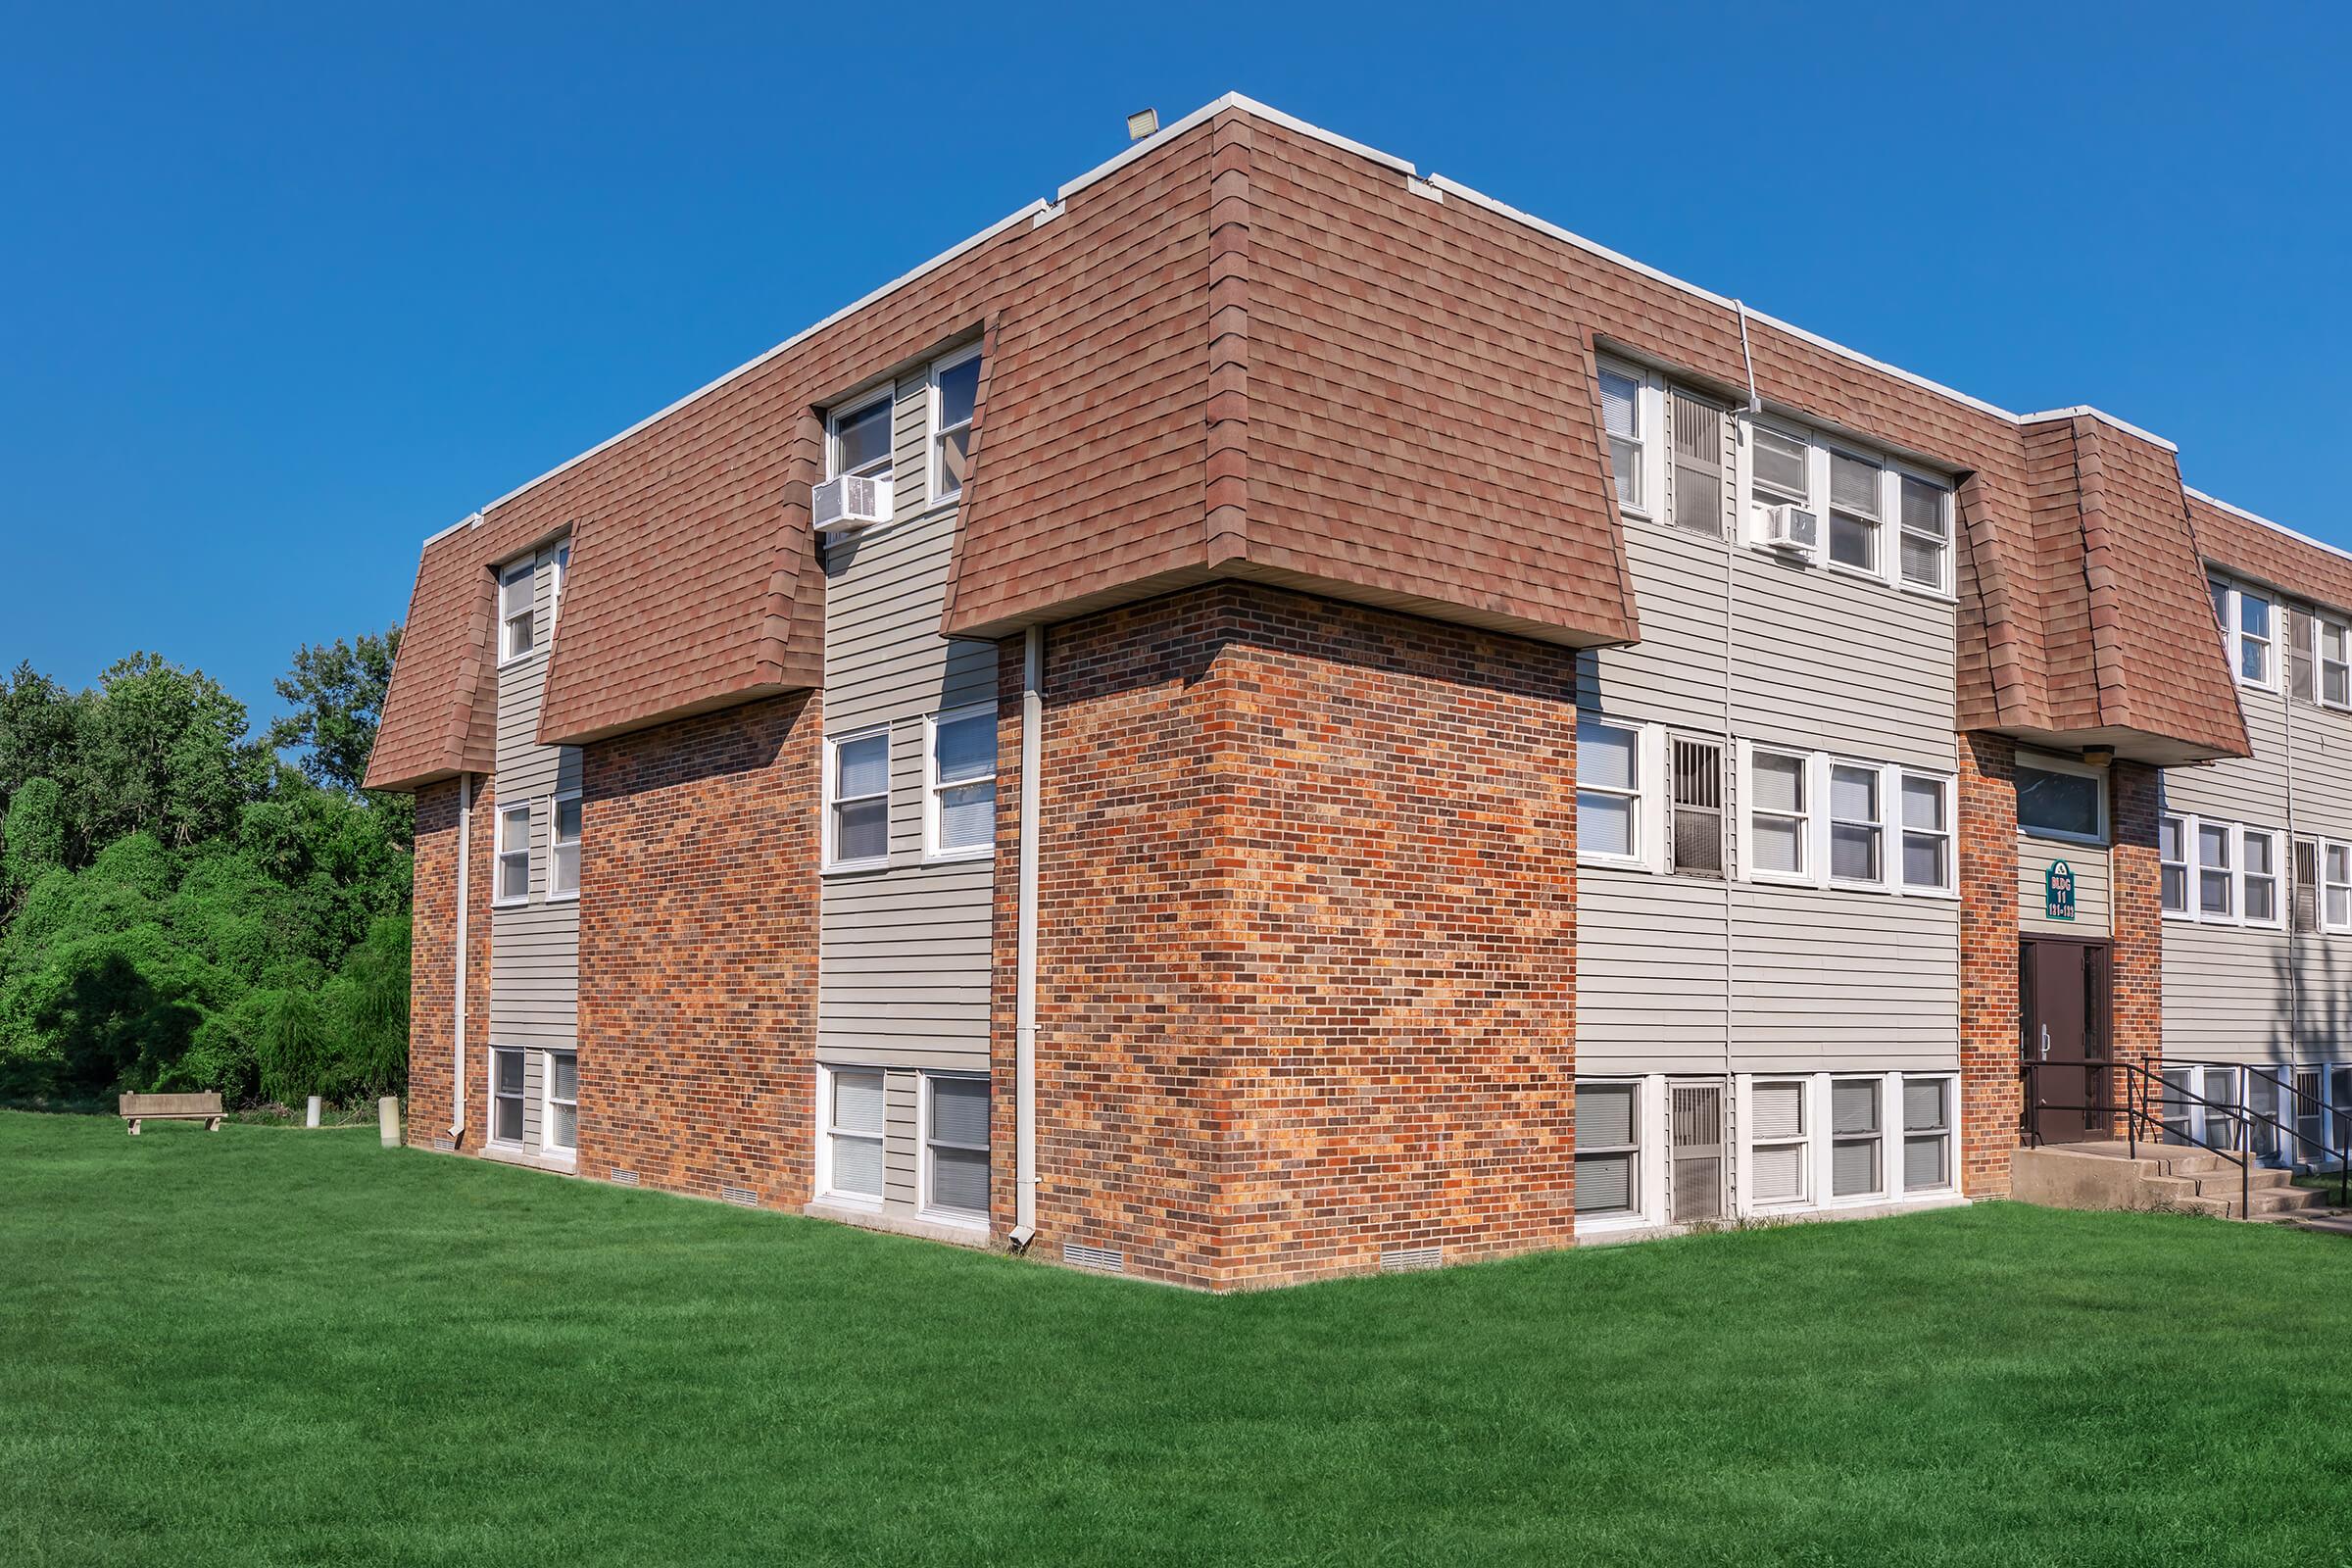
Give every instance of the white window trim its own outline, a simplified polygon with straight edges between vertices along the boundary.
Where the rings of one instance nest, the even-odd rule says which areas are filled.
[[[943,1078],[987,1083],[990,1075],[984,1072],[926,1070],[920,1073],[916,1127],[918,1154],[917,1191],[917,1211],[925,1219],[977,1231],[987,1231],[992,1219],[987,1213],[934,1207],[931,1201],[933,1165],[932,1105],[934,1081]],[[945,1144],[952,1149],[976,1150],[990,1158],[992,1203],[995,1187],[994,1153],[989,1145]]]
[[[1580,1094],[1585,1087],[1629,1085],[1636,1092],[1632,1125],[1636,1141],[1630,1148],[1634,1157],[1632,1201],[1627,1208],[1589,1213],[1571,1209],[1574,1228],[1578,1234],[1636,1229],[1658,1223],[1663,1214],[1651,1212],[1653,1203],[1664,1194],[1665,1178],[1662,1165],[1653,1170],[1653,1161],[1660,1152],[1657,1128],[1652,1123],[1652,1108],[1663,1106],[1665,1079],[1662,1075],[1617,1075],[1577,1076],[1575,1083]],[[1587,1148],[1580,1144],[1572,1152],[1572,1166],[1577,1155],[1626,1152],[1625,1146],[1609,1145]]]
[[[1942,602],[1956,602],[1957,513],[1955,488],[1950,480],[1889,458],[1885,465],[1893,475],[1892,496],[1895,511],[1892,520],[1896,551],[1892,564],[1894,583],[1901,592]],[[1904,527],[1901,515],[1902,482],[1906,478],[1938,492],[1944,532],[1937,584],[1915,583],[1901,573],[1900,545]]]
[[[549,1156],[567,1159],[577,1158],[577,1110],[576,1086],[574,1098],[565,1102],[553,1094],[555,1075],[554,1061],[557,1056],[570,1056],[574,1062],[575,1078],[577,1069],[577,1051],[551,1050],[542,1052],[542,1149]],[[553,1111],[558,1104],[570,1106],[574,1115],[574,1143],[561,1147],[552,1143],[551,1130],[555,1123]]]
[[[1740,1073],[1735,1082],[1735,1108],[1740,1136],[1734,1152],[1736,1158],[1736,1211],[1741,1215],[1804,1211],[1816,1206],[1814,1094],[1809,1073]],[[1758,1140],[1753,1135],[1756,1124],[1753,1112],[1754,1090],[1759,1086],[1794,1085],[1798,1091],[1800,1135],[1792,1140]],[[1778,1149],[1793,1148],[1799,1151],[1800,1192],[1795,1198],[1765,1200],[1754,1196],[1755,1151],[1765,1148]]]
[[[532,841],[537,814],[533,801],[501,803],[494,806],[493,907],[516,907],[530,904],[537,876]],[[499,892],[507,859],[519,854],[523,864],[524,892],[518,896],[504,896]],[[506,832],[510,814],[520,814],[523,823],[522,842],[518,849],[510,847],[506,841]]]
[[[2241,927],[2254,930],[2283,930],[2288,924],[2292,895],[2291,837],[2282,829],[2253,825],[2188,812],[2166,810],[2160,814],[2181,821],[2185,867],[2186,910],[2161,910],[2164,919],[2206,925]],[[2228,914],[2213,914],[2203,911],[2201,891],[2204,868],[2199,852],[2202,827],[2220,828],[2226,832],[2230,861],[2227,869],[2232,905]],[[2267,919],[2248,919],[2245,914],[2246,857],[2245,846],[2248,837],[2267,838],[2272,845],[2273,916]],[[2322,892],[2324,920],[2325,852],[2328,840],[2322,840]]]
[[[1740,844],[1736,877],[1744,882],[1900,897],[1956,900],[1958,896],[1959,822],[1956,775],[1940,769],[1884,762],[1770,742],[1741,740],[1737,744]],[[1754,759],[1758,753],[1801,760],[1805,764],[1805,872],[1794,874],[1756,867]],[[1874,881],[1833,877],[1830,868],[1831,830],[1830,788],[1833,767],[1861,768],[1879,775],[1880,878]],[[1929,780],[1940,786],[1944,802],[1945,882],[1940,887],[1905,883],[1901,862],[1901,787],[1904,777]]]
[[[1665,867],[1665,842],[1668,792],[1663,783],[1668,736],[1661,725],[1610,714],[1594,709],[1578,710],[1579,724],[1586,720],[1630,732],[1635,736],[1635,788],[1630,791],[1592,785],[1592,792],[1631,799],[1635,853],[1627,857],[1587,851],[1580,816],[1578,847],[1580,864],[1663,874]],[[1583,751],[1579,744],[1579,795],[1588,789],[1581,777]]]
[[[1743,740],[1738,742],[1736,785],[1740,799],[1740,864],[1736,871],[1743,881],[1808,887],[1819,886],[1815,821],[1819,814],[1813,754],[1798,749]],[[1804,866],[1794,873],[1755,865],[1757,792],[1754,783],[1754,761],[1758,753],[1798,761],[1802,769],[1805,811],[1791,817],[1803,825],[1799,839]],[[1769,812],[1765,815],[1790,817],[1791,813]]]
[[[2352,841],[2321,837],[2318,841],[2319,858],[2315,894],[2316,903],[2315,921],[2320,933],[2334,935],[2352,934],[2352,880],[2331,883],[2328,874],[2328,862],[2330,850],[2342,852],[2347,861],[2347,877],[2352,879]],[[2331,887],[2346,890],[2347,918],[2341,922],[2330,921],[2328,912],[2328,893]]]
[[[891,476],[895,478],[896,461],[895,412],[896,382],[891,380],[855,399],[847,401],[826,413],[825,475],[828,479],[841,476],[839,436],[844,423],[879,404],[893,404],[891,439],[885,449],[889,456]]]
[[[1897,1147],[1897,1157],[1884,1175],[1892,1196],[1901,1200],[1914,1197],[1957,1194],[1961,1188],[1962,1124],[1963,1110],[1959,1074],[1931,1071],[1890,1073],[1895,1098],[1893,1117],[1882,1116],[1882,1122],[1893,1121],[1890,1135]],[[1944,1140],[1946,1181],[1936,1186],[1913,1188],[1907,1184],[1907,1144],[1914,1134],[1907,1124],[1907,1107],[1902,1089],[1911,1082],[1940,1082],[1943,1086],[1944,1125],[1939,1135]]]
[[[895,807],[895,779],[890,777],[895,765],[893,729],[889,723],[879,723],[825,737],[821,793],[822,872],[826,874],[870,872],[889,868],[889,821]],[[838,751],[843,745],[882,735],[886,741],[885,789],[881,797],[885,803],[885,850],[881,856],[844,860],[837,856],[837,815]]]
[[[2159,812],[2159,894],[2161,918],[2195,923],[2197,895],[2193,819],[2189,814],[2168,810]],[[2163,906],[2162,872],[2173,865],[2181,868],[2182,906],[2179,910]],[[2163,858],[2162,825],[2168,820],[2180,823],[2181,856],[2177,861]]]
[[[1812,448],[1821,468],[1818,492],[1824,500],[1820,511],[1819,563],[1828,572],[1894,587],[1886,547],[1888,528],[1887,505],[1890,465],[1868,450],[1847,441],[1815,437]],[[1836,508],[1833,496],[1835,459],[1839,456],[1877,469],[1878,516],[1872,520],[1873,562],[1869,567],[1855,566],[1836,561],[1830,553]]]
[[[2038,771],[2068,774],[2091,779],[2098,784],[2097,832],[2088,836],[2064,830],[2030,827],[2020,819],[2017,829],[2025,836],[2038,840],[2101,847],[2107,846],[2111,827],[2109,773],[2075,760],[2022,751],[2015,758],[2015,767],[2030,767]]]
[[[2352,624],[2315,609],[2312,612],[2317,625],[2315,631],[2315,704],[2331,711],[2352,711]],[[2346,670],[2347,702],[2331,702],[2327,696],[2327,672],[2331,663]],[[2329,631],[2337,633],[2347,657],[2341,661],[2330,660],[2326,653]]]
[[[1893,590],[1943,603],[1956,603],[1957,514],[1953,479],[1869,445],[1777,416],[1743,414],[1739,416],[1735,484],[1741,538],[1753,552],[1783,563],[1800,563],[1855,581],[1875,582]],[[1756,517],[1759,497],[1754,473],[1753,431],[1760,426],[1805,446],[1807,494],[1802,505],[1818,518],[1817,537],[1812,551],[1798,554],[1766,543]],[[1868,571],[1830,559],[1831,511],[1831,453],[1835,451],[1877,466],[1880,470],[1877,567]],[[1945,532],[1938,584],[1910,583],[1900,568],[1901,484],[1906,476],[1941,493]]]
[[[1906,767],[1891,768],[1893,794],[1888,808],[1893,863],[1889,871],[1904,895],[1957,897],[1958,833],[1955,776],[1931,770]],[[1906,836],[1915,833],[1941,838],[1944,848],[1942,858],[1943,881],[1936,884],[1916,884],[1909,881],[1903,863]],[[1941,829],[1913,829],[1902,821],[1902,784],[1913,779],[1930,781],[1939,788]]]
[[[969,429],[974,421],[969,418],[954,426],[942,426],[941,377],[943,372],[979,358],[983,343],[976,341],[962,349],[951,352],[932,362],[927,376],[926,424],[926,508],[961,499],[962,486],[952,492],[942,492],[940,452],[943,438],[957,428]]]
[[[833,1205],[878,1211],[883,1205],[883,1196],[837,1191],[834,1185],[832,1148],[836,1131],[833,1119],[835,1078],[838,1073],[849,1072],[882,1077],[886,1118],[881,1132],[874,1134],[844,1132],[839,1135],[871,1140],[882,1147],[887,1159],[888,1124],[887,1114],[888,1073],[884,1068],[851,1064],[818,1063],[817,1068],[817,1101],[815,1111],[814,1194],[817,1200]],[[887,1190],[887,1171],[883,1183]]]
[[[1890,1169],[1887,1157],[1890,1085],[1899,1086],[1901,1072],[1831,1071],[1817,1075],[1818,1135],[1816,1142],[1817,1207],[1828,1209],[1883,1204],[1901,1197],[1899,1172]],[[1835,1085],[1844,1082],[1876,1082],[1879,1086],[1876,1134],[1870,1135],[1839,1135],[1836,1130],[1834,1111]],[[1878,1148],[1878,1186],[1866,1194],[1838,1195],[1835,1189],[1835,1153],[1838,1144],[1862,1142],[1865,1137],[1874,1138]]]
[[[552,648],[561,612],[561,605],[567,581],[569,557],[572,548],[566,540],[555,549],[552,566],[551,599],[546,642]]]
[[[549,846],[546,903],[574,902],[579,899],[580,853],[574,856],[574,884],[566,890],[557,886],[558,850],[560,845],[558,834],[563,806],[582,801],[581,791],[576,789],[559,793],[551,799],[549,816]],[[580,838],[574,841],[575,851],[584,846],[584,809]]]
[[[1671,444],[1671,433],[1665,429],[1665,381],[1659,373],[1623,361],[1604,358],[1598,361],[1598,368],[1635,382],[1637,424],[1640,435],[1639,479],[1642,501],[1629,504],[1619,498],[1620,514],[1626,517],[1664,524],[1666,448]],[[1609,436],[1604,427],[1600,432],[1605,465],[1614,490],[1613,453],[1607,451]]]
[[[541,651],[544,641],[538,634],[535,611],[536,587],[536,562],[534,558],[510,564],[498,572],[500,668],[529,660]],[[533,637],[531,646],[518,652],[511,650],[512,623],[526,613],[533,617]],[[527,585],[529,602],[518,611],[510,607],[507,592],[517,583]]]
[[[498,1135],[498,1110],[502,1099],[512,1099],[520,1106],[528,1103],[527,1070],[522,1088],[513,1097],[502,1097],[498,1082],[499,1056],[511,1054],[527,1062],[527,1048],[501,1045],[494,1042],[487,1049],[487,1096],[490,1111],[485,1140],[488,1146],[507,1151],[523,1151],[527,1149],[527,1123],[520,1129],[517,1139],[505,1139]]]
[[[994,703],[972,704],[924,716],[923,752],[924,863],[949,863],[992,858],[996,851],[993,831],[987,844],[963,848],[942,849],[940,841],[941,800],[942,785],[938,772],[937,742],[940,725],[984,714],[994,720],[998,710]],[[989,780],[993,785],[999,775],[993,764]],[[975,779],[958,781],[958,785],[980,782]]]
[[[2211,579],[2225,597],[2221,630],[2232,679],[2240,687],[2274,693],[2285,691],[2283,645],[2284,607],[2277,595],[2258,589],[2244,588],[2235,580],[2216,575]],[[2251,639],[2242,631],[2242,602],[2249,597],[2269,603],[2271,610],[2271,635],[2266,639]],[[2266,680],[2248,680],[2243,674],[2242,648],[2247,641],[2261,642],[2268,650]]]

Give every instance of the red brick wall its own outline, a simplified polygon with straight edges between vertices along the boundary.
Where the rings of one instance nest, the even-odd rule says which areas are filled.
[[[457,874],[461,783],[451,779],[419,789],[416,799],[410,1058],[406,1139],[412,1146],[428,1149],[448,1139],[452,1110],[452,1029],[456,977]],[[486,1058],[483,1054],[489,1016],[490,908],[493,810],[488,780],[475,780],[470,828],[468,1027],[467,1125],[457,1143],[460,1148],[478,1149],[486,1123]]]
[[[1383,1250],[1443,1245],[1449,1260],[1568,1244],[1573,1234],[1574,656],[1562,650],[1275,591],[1228,584],[1057,627],[1049,639],[1041,851],[1040,1250],[1068,1241],[1125,1249],[1129,1272],[1214,1287],[1285,1282],[1376,1267]],[[1010,1224],[1013,921],[1017,830],[1019,644],[1005,643],[999,917],[1000,1225]]]
[[[579,1017],[579,1172],[603,1180],[616,1168],[634,1171],[644,1186],[716,1197],[721,1187],[750,1188],[763,1205],[800,1205],[809,1195],[817,952],[819,705],[813,697],[792,696],[720,710],[588,747],[584,754]]]
[[[2014,740],[1986,732],[1962,733],[1959,747],[1961,935],[1962,1185],[1969,1197],[2006,1197],[2010,1189],[2010,1156],[2017,1145],[2022,1094],[2019,1072],[2019,905]]]
[[[2120,761],[2113,764],[2110,780],[2113,847],[2111,853],[2111,1035],[2116,1059],[2137,1062],[2153,1070],[2162,1062],[2162,939],[2158,819],[2161,808],[2161,770],[2147,764]],[[2119,1073],[2115,1091],[2120,1098],[2127,1084]]]

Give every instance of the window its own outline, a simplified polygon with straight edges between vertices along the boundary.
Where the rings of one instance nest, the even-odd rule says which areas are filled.
[[[2352,845],[2337,841],[2323,841],[2321,858],[2321,917],[2323,930],[2337,934],[2352,932]]]
[[[2319,930],[2319,877],[2320,844],[2316,839],[2298,837],[2291,842],[2289,858],[2290,888],[2288,905],[2290,927],[2300,933]]]
[[[1672,807],[1669,870],[1678,875],[1718,879],[1724,875],[1723,761],[1721,743],[1678,737],[1672,738]]]
[[[1947,891],[1953,887],[1949,799],[1951,782],[1943,777],[1905,771],[1900,778],[1902,842],[1901,882],[1906,889]]]
[[[2317,702],[2317,620],[2310,612],[2289,606],[2286,611],[2287,638],[2287,687],[2289,695],[2306,702]]]
[[[500,610],[502,625],[502,662],[516,660],[530,653],[534,647],[534,565],[525,560],[505,569],[500,581]]]
[[[824,1187],[828,1194],[878,1202],[883,1191],[884,1073],[878,1070],[825,1069],[826,1164]]]
[[[576,1150],[577,1089],[577,1071],[576,1053],[547,1053],[545,1063],[547,1078],[544,1122],[544,1142],[549,1150],[566,1152]]]
[[[1874,767],[1837,763],[1830,769],[1830,871],[1832,880],[1874,884],[1882,881],[1882,837],[1881,771]]]
[[[548,629],[549,639],[552,644],[564,595],[567,584],[570,545],[566,543],[559,548],[555,556],[552,568],[551,598]]]
[[[1831,1090],[1832,1123],[1832,1197],[1842,1198],[1877,1195],[1882,1189],[1880,1105],[1883,1084],[1879,1079],[1834,1079]]]
[[[580,796],[574,795],[556,797],[553,812],[549,892],[551,898],[577,897],[579,886],[582,808]]]
[[[1811,881],[1810,849],[1811,830],[1807,759],[1798,755],[1757,750],[1751,754],[1748,795],[1751,818],[1749,858],[1751,875]]]
[[[2250,924],[2278,924],[2279,916],[2278,898],[2278,834],[2267,830],[2243,829],[2241,833],[2242,897],[2241,904],[2243,918]]]
[[[935,363],[930,373],[931,472],[929,497],[936,502],[958,496],[964,487],[969,462],[971,433],[981,365],[978,344]]]
[[[893,470],[893,388],[885,386],[866,400],[832,416],[830,429],[829,477],[849,475],[890,478]]]
[[[2320,700],[2324,705],[2338,709],[2352,708],[2352,628],[2332,620],[2323,620],[2320,629]]]
[[[1835,450],[1830,455],[1831,484],[1831,510],[1829,527],[1829,557],[1831,564],[1873,574],[1879,573],[1879,540],[1882,503],[1881,465]]]
[[[524,1054],[520,1050],[492,1050],[493,1099],[493,1138],[501,1143],[520,1144],[524,1137],[524,1106],[525,1085]]]
[[[2200,918],[2232,919],[2235,915],[2236,906],[2232,860],[2232,833],[2229,824],[2199,822],[2196,833],[2199,900],[2198,910]]]
[[[496,899],[501,904],[514,904],[528,901],[531,877],[530,855],[531,807],[527,803],[499,809],[496,850],[498,863]]]
[[[1619,861],[1639,861],[1643,852],[1640,826],[1641,809],[1640,733],[1633,728],[1612,724],[1585,712],[1578,719],[1578,824],[1580,857]]]
[[[936,858],[993,854],[996,830],[996,791],[997,714],[991,707],[936,715],[928,721],[930,741],[927,767],[927,853]]]
[[[2159,830],[2160,889],[2161,908],[2165,913],[2185,914],[2188,908],[2187,896],[2188,871],[2185,819],[2180,815],[2166,814],[2160,817]]]
[[[1907,473],[1900,476],[1900,574],[1904,584],[1940,593],[1950,592],[1948,569],[1951,522],[1948,491]]]
[[[2103,774],[2093,768],[2053,760],[2019,760],[2014,770],[2019,827],[2030,834],[2094,844],[2105,842]]]
[[[890,735],[886,729],[828,742],[827,866],[835,868],[875,866],[886,862],[888,858]]]
[[[2217,615],[2238,683],[2267,690],[2278,690],[2278,683],[2274,647],[2274,624],[2277,609],[2273,600],[2261,591],[2215,578],[2210,583]]]
[[[1804,439],[1759,423],[1752,428],[1751,486],[1757,508],[1783,504],[1810,508],[1809,450]]]
[[[925,1130],[925,1208],[961,1218],[986,1219],[989,1211],[990,1169],[989,1149],[990,1094],[986,1078],[926,1074],[925,1083],[928,1103]]]
[[[1631,1214],[1637,1210],[1639,1194],[1640,1123],[1639,1086],[1632,1083],[1578,1082],[1574,1109],[1574,1135],[1576,1140],[1575,1209],[1580,1216]]]
[[[1674,450],[1669,522],[1679,529],[1719,540],[1723,535],[1724,484],[1722,458],[1724,410],[1677,389],[1669,389],[1667,402]]]
[[[1749,1100],[1752,1130],[1748,1196],[1757,1205],[1804,1202],[1807,1193],[1808,1141],[1805,1110],[1806,1085],[1801,1081],[1755,1083]]]
[[[1646,501],[1642,484],[1645,468],[1644,432],[1642,418],[1642,385],[1640,378],[1603,367],[1599,373],[1604,423],[1609,440],[1613,472],[1621,511],[1646,515]]]
[[[1950,1151],[1951,1120],[1950,1115],[1951,1081],[1943,1078],[1906,1078],[1903,1083],[1904,1117],[1903,1187],[1906,1193],[1946,1188],[1952,1185]]]

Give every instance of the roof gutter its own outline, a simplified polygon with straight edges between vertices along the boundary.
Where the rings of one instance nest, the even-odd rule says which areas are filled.
[[[1024,633],[1020,750],[1018,902],[1016,948],[1016,1019],[1015,1124],[1016,1223],[1008,1238],[1014,1250],[1025,1250],[1036,1235],[1036,1051],[1040,785],[1044,628],[1033,624]]]

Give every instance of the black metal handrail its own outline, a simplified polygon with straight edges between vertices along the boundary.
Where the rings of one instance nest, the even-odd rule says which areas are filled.
[[[2191,1089],[2166,1083],[2160,1070],[2131,1059],[2029,1058],[2024,1061],[2028,1104],[2023,1110],[2033,1147],[2040,1144],[2039,1113],[2042,1109],[2077,1110],[2086,1115],[2114,1116],[2118,1109],[2111,1096],[2081,1105],[2042,1101],[2034,1073],[2043,1065],[2086,1068],[2085,1083],[2096,1082],[2099,1069],[2121,1069],[2125,1074],[2124,1117],[2129,1152],[2135,1156],[2141,1128],[2152,1124],[2161,1135],[2175,1135],[2198,1147],[2232,1160],[2241,1173],[2241,1217],[2249,1211],[2254,1126],[2259,1124],[2307,1149],[2317,1149],[2322,1156],[2335,1161],[2339,1184],[2339,1203],[2352,1207],[2352,1160],[2344,1148],[2310,1138],[2291,1125],[2244,1103],[2215,1101]],[[2220,1113],[2236,1128],[2236,1148],[2223,1149],[2196,1135],[2184,1122],[2177,1127],[2163,1114],[2163,1105],[2193,1102]],[[2304,1102],[2315,1099],[2260,1068],[2245,1069]],[[2329,1128],[2325,1100],[2320,1102],[2323,1134]],[[2153,1114],[2148,1108],[2150,1093],[2156,1095],[2159,1107]]]

